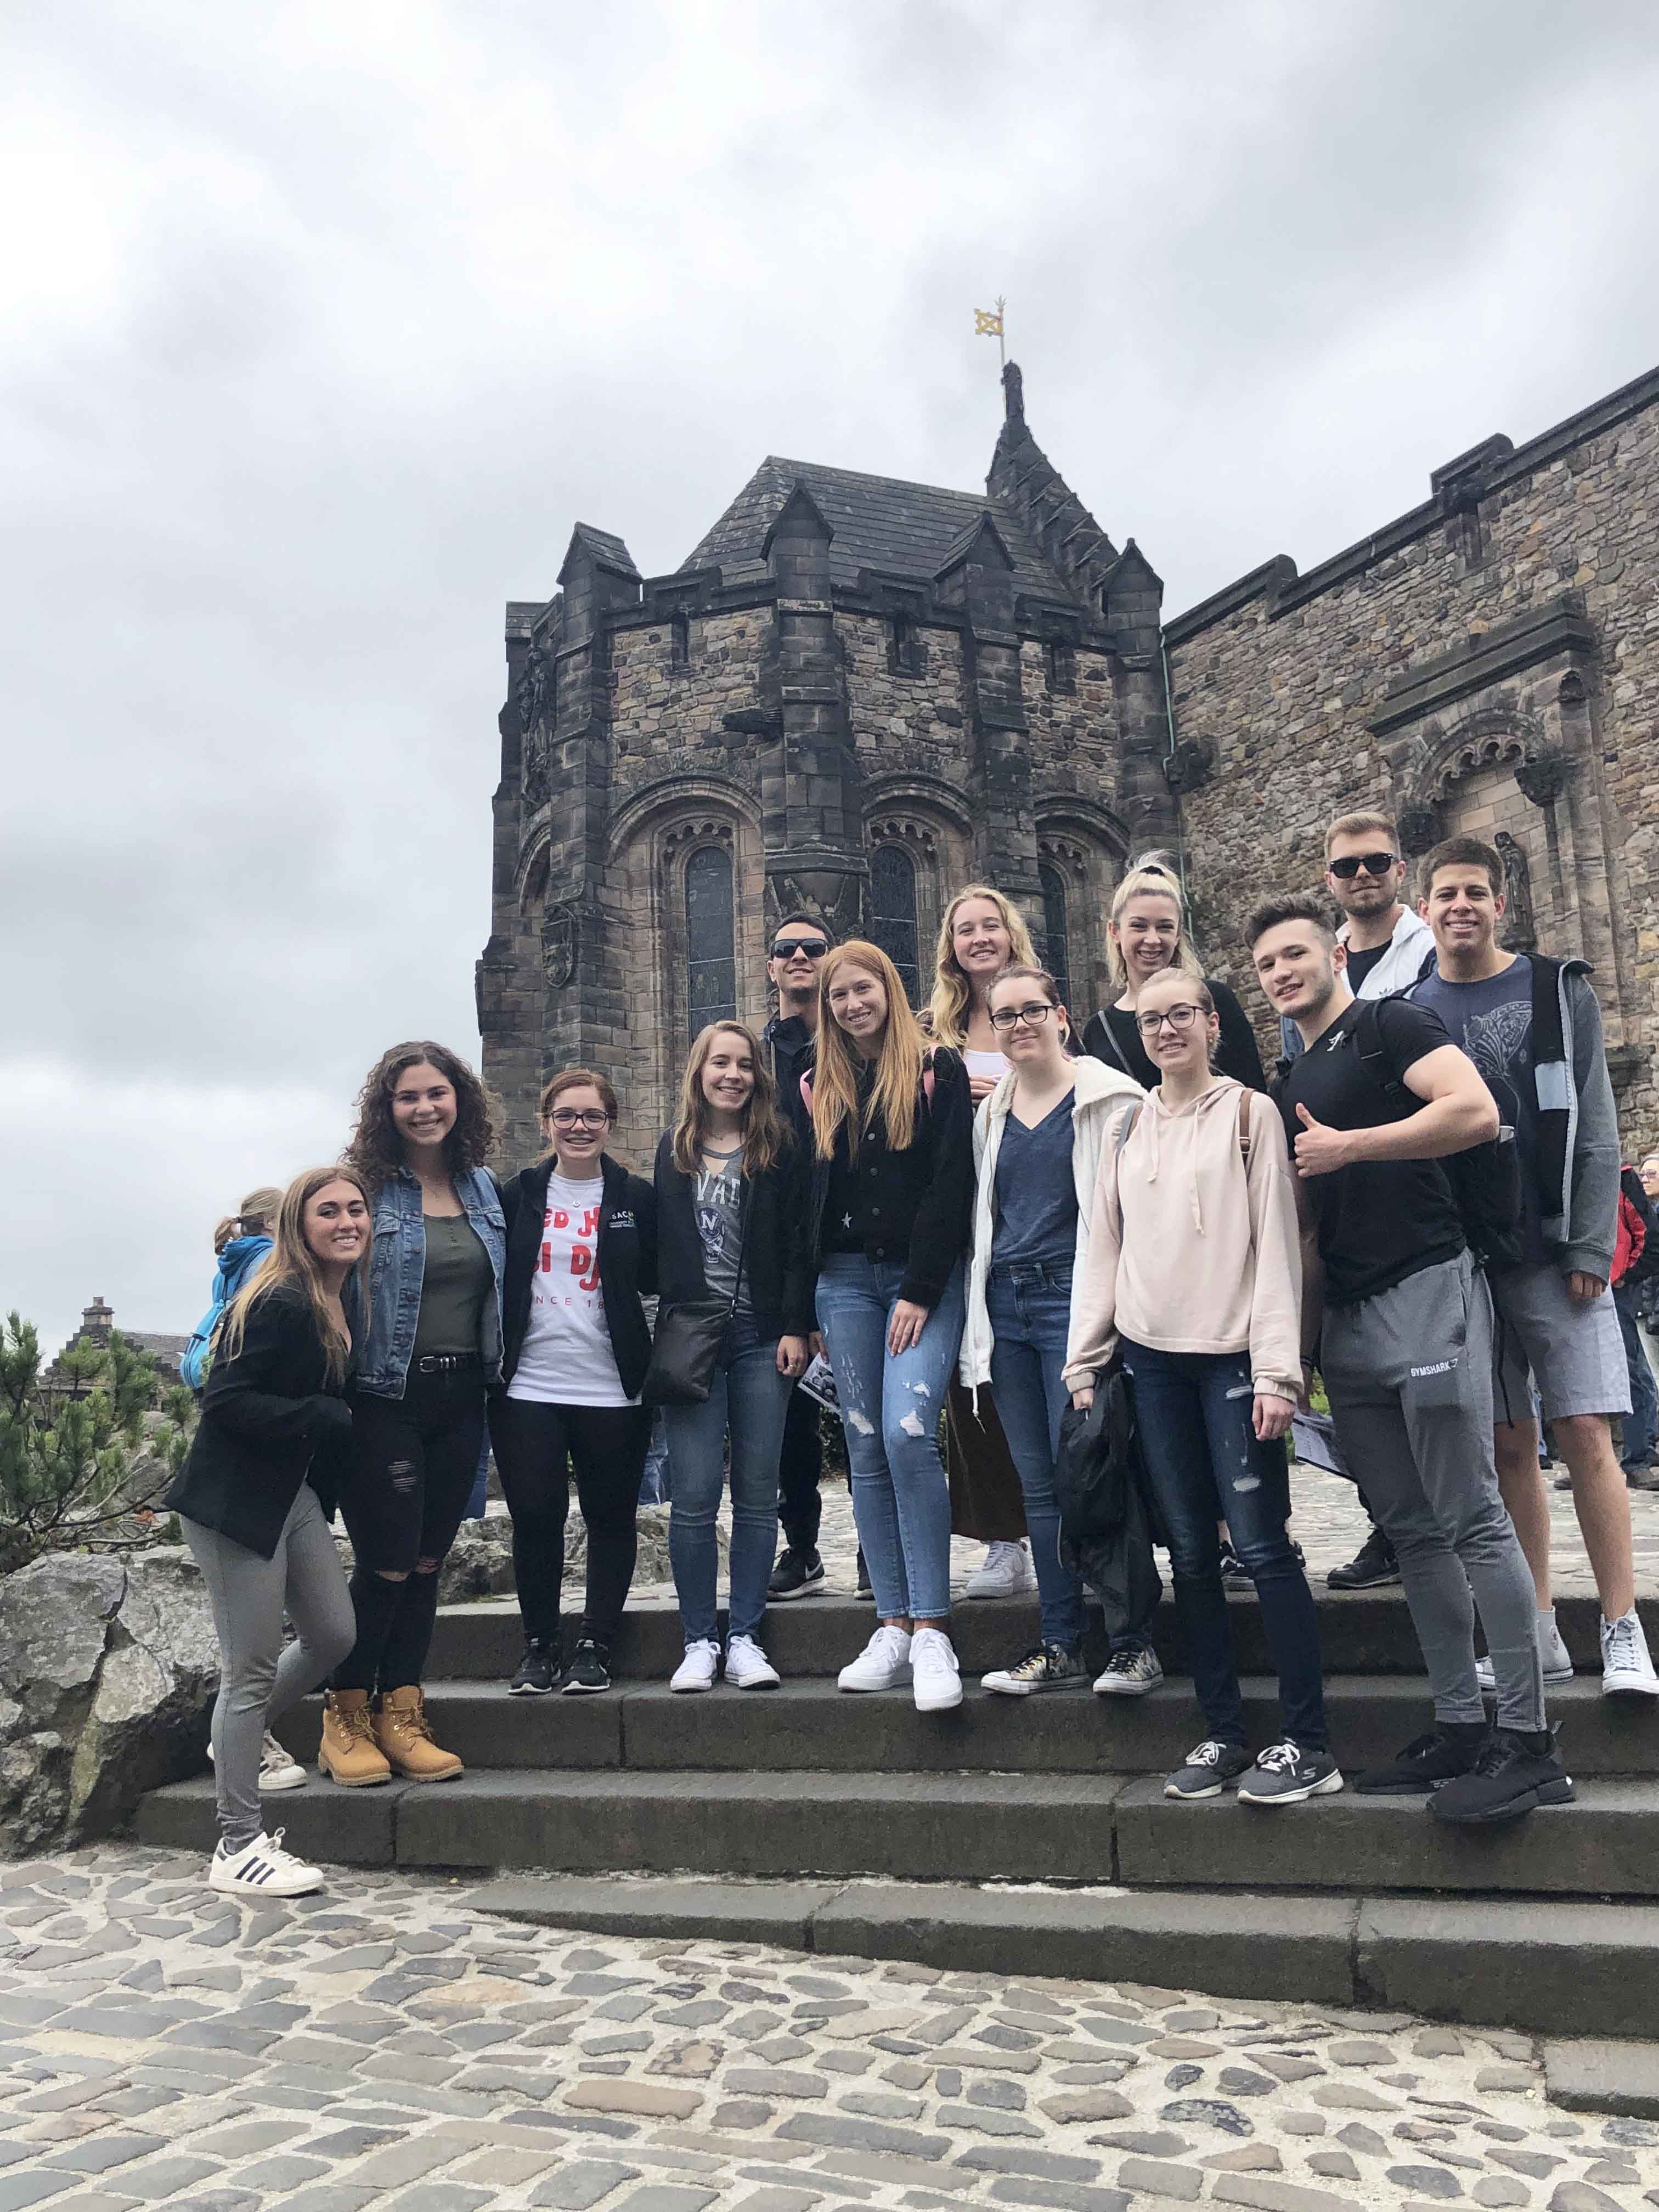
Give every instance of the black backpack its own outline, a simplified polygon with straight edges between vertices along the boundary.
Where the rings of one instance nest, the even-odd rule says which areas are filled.
[[[1466,1239],[1477,1263],[1484,1267],[1504,1267],[1519,1264],[1524,1251],[1524,1216],[1521,1170],[1514,1129],[1504,1125],[1497,1138],[1441,1159],[1452,1188]],[[1405,1100],[1413,1111],[1421,1103],[1391,1074],[1381,1036],[1379,1008],[1389,1000],[1360,1000],[1352,1032],[1364,1067],[1392,1109]]]

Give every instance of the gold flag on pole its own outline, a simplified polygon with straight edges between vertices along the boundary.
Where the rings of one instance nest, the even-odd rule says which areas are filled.
[[[1006,299],[999,295],[992,310],[975,309],[975,334],[998,337],[1000,360],[1006,367],[1005,319]]]

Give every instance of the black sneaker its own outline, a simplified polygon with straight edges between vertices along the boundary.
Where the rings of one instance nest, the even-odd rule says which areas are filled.
[[[861,1547],[857,1553],[855,1589],[854,1593],[855,1600],[873,1601],[874,1594]]]
[[[532,1638],[526,1641],[522,1661],[508,1684],[508,1694],[517,1695],[548,1693],[553,1690],[559,1670],[559,1656],[556,1645],[550,1640]]]
[[[1253,1588],[1253,1579],[1239,1558],[1231,1540],[1223,1540],[1219,1551],[1219,1565],[1221,1578],[1224,1587]]]
[[[1262,1752],[1237,1790],[1239,1802],[1263,1806],[1297,1804],[1311,1797],[1340,1792],[1345,1782],[1334,1758],[1328,1751],[1304,1751],[1294,1741],[1288,1738]]]
[[[816,1549],[807,1553],[787,1547],[778,1559],[768,1583],[769,1601],[787,1601],[814,1594],[824,1587],[825,1572],[823,1562]]]
[[[1576,1791],[1560,1758],[1553,1731],[1547,1729],[1536,1734],[1495,1728],[1470,1771],[1447,1782],[1431,1796],[1429,1809],[1437,1819],[1460,1825],[1495,1825],[1517,1819],[1540,1805],[1558,1805],[1573,1802]]]
[[[1206,1739],[1188,1753],[1182,1767],[1166,1779],[1164,1794],[1166,1797],[1181,1800],[1197,1800],[1217,1796],[1253,1765],[1247,1747]]]
[[[1488,1735],[1485,1723],[1437,1723],[1403,1748],[1389,1766],[1361,1772],[1353,1784],[1358,1794],[1401,1795],[1427,1794],[1449,1781],[1473,1772]]]
[[[583,1638],[578,1642],[562,1686],[563,1694],[598,1693],[608,1690],[611,1684],[607,1665],[608,1650],[590,1638]]]
[[[1349,1562],[1330,1571],[1327,1577],[1328,1586],[1333,1589],[1354,1590],[1377,1588],[1401,1583],[1401,1575],[1394,1547],[1381,1528],[1373,1527],[1358,1554]]]

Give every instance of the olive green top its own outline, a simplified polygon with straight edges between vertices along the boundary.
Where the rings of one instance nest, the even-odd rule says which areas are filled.
[[[493,1273],[488,1253],[464,1213],[454,1217],[423,1216],[426,1250],[420,1307],[412,1357],[479,1353],[481,1345],[481,1322],[484,1302],[493,1291]]]

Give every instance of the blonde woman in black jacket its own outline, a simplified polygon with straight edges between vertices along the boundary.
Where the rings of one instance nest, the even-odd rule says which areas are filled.
[[[352,1170],[331,1166],[303,1174],[283,1194],[271,1252],[227,1311],[205,1387],[202,1418],[183,1468],[167,1496],[208,1587],[223,1662],[211,1728],[221,1838],[210,1868],[209,1884],[216,1892],[264,1897],[300,1895],[322,1887],[322,1874],[282,1849],[282,1832],[265,1834],[260,1808],[263,1757],[274,1772],[285,1756],[269,1734],[269,1724],[325,1679],[354,1645],[354,1611],[318,1488],[332,1497],[342,1448],[350,1446],[351,1416],[343,1397],[371,1240],[371,1212],[363,1184]],[[284,1611],[297,1633],[284,1650]],[[383,1759],[367,1780],[390,1780]]]

